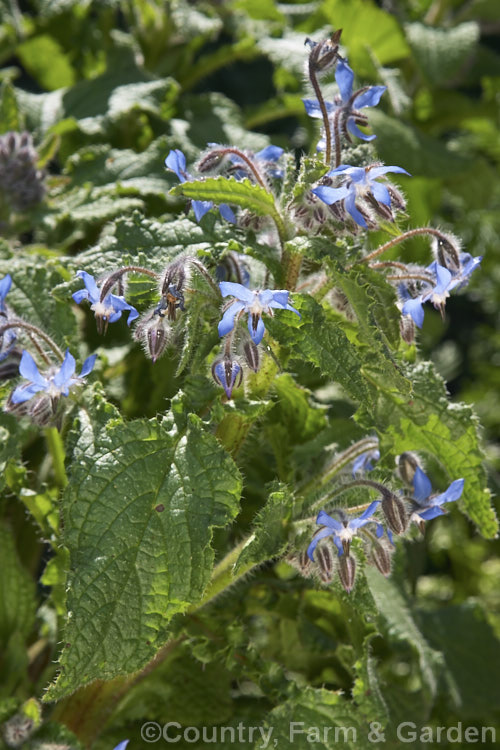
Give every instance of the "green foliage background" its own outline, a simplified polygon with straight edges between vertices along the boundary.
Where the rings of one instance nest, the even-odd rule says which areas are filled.
[[[12,304],[17,313],[46,329],[60,345],[101,351],[97,374],[105,389],[89,388],[74,415],[67,448],[73,467],[65,493],[46,461],[46,444],[37,431],[5,414],[1,416],[0,631],[0,721],[21,713],[35,722],[25,748],[56,744],[110,748],[128,736],[132,750],[148,746],[139,735],[144,721],[176,721],[185,726],[272,726],[280,747],[288,747],[289,721],[304,721],[306,726],[352,726],[358,729],[357,747],[374,746],[366,741],[368,722],[381,722],[392,747],[398,723],[500,727],[498,671],[500,667],[500,566],[494,516],[478,499],[487,466],[490,487],[497,495],[500,469],[499,433],[500,165],[499,102],[500,98],[499,13],[496,0],[417,0],[332,0],[295,4],[263,0],[203,2],[33,0],[28,4],[2,0],[0,32],[0,129],[32,131],[48,180],[47,200],[27,215],[9,216],[10,230],[0,242],[0,276],[13,275]],[[208,142],[229,143],[256,150],[271,142],[313,153],[317,125],[304,114],[304,37],[319,39],[342,27],[342,44],[360,81],[388,86],[378,110],[369,113],[380,160],[405,167],[414,177],[405,183],[411,225],[436,225],[461,237],[465,251],[485,257],[466,293],[448,299],[445,320],[429,309],[418,343],[418,356],[436,367],[422,366],[411,385],[426,407],[416,414],[395,394],[410,389],[408,372],[396,373],[386,390],[371,391],[358,370],[352,329],[325,318],[324,310],[306,295],[293,297],[312,331],[271,321],[268,328],[303,383],[282,372],[269,396],[259,399],[262,382],[252,383],[254,397],[238,414],[241,435],[257,420],[240,451],[237,435],[217,432],[232,458],[196,415],[213,406],[212,424],[229,424],[232,407],[219,405],[202,364],[216,343],[217,302],[212,323],[198,322],[196,306],[187,314],[185,351],[151,365],[122,329],[109,331],[104,347],[87,312],[67,313],[76,269],[99,273],[130,262],[158,269],[184,249],[215,262],[229,245],[262,259],[264,250],[208,215],[200,227],[181,215],[185,199],[169,192],[177,180],[163,168],[168,149],[181,148],[191,163]],[[429,526],[427,535],[398,543],[393,574],[388,581],[369,569],[351,593],[315,587],[276,555],[284,550],[291,516],[289,486],[313,474],[332,441],[346,447],[371,424],[384,425],[381,444],[388,456],[408,449],[445,451],[448,463],[431,465],[442,486],[464,475],[472,494],[462,505],[473,523],[455,509]],[[374,318],[391,335],[390,300],[367,273],[344,276],[331,261],[330,271],[360,314],[358,336],[371,353],[366,370],[375,383],[383,381],[385,342],[372,339]],[[211,565],[251,532],[253,541],[235,556],[237,583],[224,592],[224,570],[209,581]],[[482,425],[483,455],[476,445],[476,427],[466,406],[440,412],[435,403],[444,391],[441,375],[453,400],[473,405]],[[134,609],[137,567],[154,595],[145,620]],[[428,241],[414,238],[392,255],[427,262]],[[155,292],[146,281],[136,280],[129,287],[132,304],[148,306]],[[129,487],[141,471],[150,478],[147,500]],[[135,678],[124,676],[149,662],[167,638],[156,667]],[[91,514],[97,503],[109,513],[105,535]],[[307,742],[302,737],[293,747],[333,748],[333,741]],[[333,372],[344,390],[325,388],[324,372]],[[340,337],[323,348],[313,330]],[[174,498],[165,513],[157,511],[159,494]],[[67,609],[86,612],[64,627]],[[388,235],[372,232],[369,240],[375,249]],[[37,705],[51,684],[41,719]],[[353,400],[366,404],[353,421]],[[181,740],[176,747],[204,747]],[[111,682],[84,685],[97,677]],[[133,501],[121,508],[120,496]]]

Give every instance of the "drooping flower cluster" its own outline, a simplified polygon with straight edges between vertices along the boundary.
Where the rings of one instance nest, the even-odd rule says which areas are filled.
[[[320,528],[315,532],[307,549],[307,557],[324,583],[331,583],[335,566],[342,586],[348,593],[353,589],[356,572],[356,556],[351,543],[355,537],[360,536],[368,564],[374,564],[382,574],[388,576],[391,570],[391,556],[394,549],[394,534],[400,535],[408,531],[411,523],[416,523],[423,534],[425,522],[445,513],[443,505],[457,500],[461,497],[464,486],[464,479],[455,479],[444,493],[433,493],[430,480],[421,467],[417,455],[406,452],[399,457],[398,472],[406,485],[412,487],[411,496],[402,491],[396,492],[387,485],[371,479],[357,478],[339,485],[334,494],[361,487],[379,492],[382,498],[366,504],[358,516],[348,509],[336,507],[327,513],[324,509],[320,510],[315,521]],[[378,449],[359,452],[366,440],[345,451],[346,458],[358,447],[358,455],[353,463],[352,474],[362,478],[363,470],[370,471],[374,469],[370,459],[378,459],[380,455]],[[310,573],[308,562],[297,566],[305,573]],[[332,556],[331,543],[336,554]]]

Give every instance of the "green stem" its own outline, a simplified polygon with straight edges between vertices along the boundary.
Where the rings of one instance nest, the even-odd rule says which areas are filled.
[[[45,429],[45,436],[47,441],[49,452],[51,457],[55,480],[57,485],[60,489],[64,489],[68,483],[65,467],[65,454],[63,442],[60,433],[56,427],[49,427]]]

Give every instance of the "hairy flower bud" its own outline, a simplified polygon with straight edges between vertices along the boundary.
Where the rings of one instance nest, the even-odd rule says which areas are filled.
[[[408,518],[404,502],[394,494],[392,492],[386,491],[383,496],[381,507],[386,519],[387,524],[391,530],[396,534],[400,534],[406,530],[408,523]]]
[[[44,182],[45,174],[42,170],[37,169],[38,154],[34,148],[31,135],[27,133],[9,132],[0,137],[0,193],[14,211],[23,211],[30,208],[42,200],[45,192]]]
[[[410,452],[403,452],[398,458],[398,472],[404,482],[411,486],[412,484],[416,469],[420,465],[417,456]]]
[[[247,339],[243,346],[245,361],[249,368],[255,372],[259,371],[260,365],[260,356],[258,347],[251,339]]]
[[[402,315],[400,322],[400,330],[401,336],[404,341],[409,344],[413,343],[415,339],[415,324],[411,316],[407,315]]]
[[[340,57],[338,53],[340,39],[342,32],[342,28],[333,33],[330,38],[317,43],[306,37],[305,43],[311,50],[309,60],[310,66],[315,73],[324,73],[332,69]]]
[[[356,562],[353,556],[343,554],[339,559],[338,573],[342,586],[349,594],[354,585],[356,570]]]
[[[233,388],[237,387],[241,384],[243,375],[241,367],[236,360],[232,359],[230,355],[226,355],[215,360],[212,366],[212,375],[216,383],[223,387],[228,399],[231,399]]]
[[[331,583],[333,576],[334,564],[334,560],[331,547],[327,544],[322,544],[316,548],[316,552],[315,555],[321,580],[326,584]]]
[[[443,234],[438,237],[433,235],[432,244],[432,252],[439,265],[447,269],[453,274],[458,273],[460,269],[460,259],[461,245],[459,240],[451,234]]]
[[[374,543],[371,549],[369,559],[385,577],[389,576],[391,571],[391,552],[387,547],[379,543]]]
[[[156,309],[152,312],[146,313],[137,325],[134,335],[135,340],[140,341],[143,345],[147,356],[155,363],[159,357],[163,354],[171,338],[171,330],[170,325],[165,315],[160,315]]]

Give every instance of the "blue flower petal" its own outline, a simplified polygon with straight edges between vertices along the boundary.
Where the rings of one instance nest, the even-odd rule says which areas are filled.
[[[167,168],[173,171],[177,176],[181,183],[186,181],[186,160],[185,156],[181,150],[175,149],[176,150],[171,150],[165,160],[165,164]]]
[[[354,73],[346,61],[339,60],[335,72],[335,79],[340,91],[341,97],[344,104],[347,103],[352,95],[352,91],[354,78]]]
[[[235,282],[220,282],[219,285],[222,297],[233,296],[239,300],[248,304],[253,304],[255,297],[254,293],[244,286]]]
[[[46,385],[40,385],[32,383],[24,386],[18,386],[13,392],[10,398],[11,398],[12,403],[17,404],[22,403],[30,399],[38,392],[46,389]]]
[[[317,517],[316,522],[317,524],[327,526],[332,529],[336,531],[341,531],[344,527],[343,523],[334,518],[327,514],[324,510],[320,510]]]
[[[24,378],[41,387],[42,388],[46,388],[49,382],[40,374],[35,361],[31,355],[27,350],[24,349],[19,366],[19,372]]]
[[[372,107],[378,105],[381,97],[388,87],[384,86],[372,86],[367,91],[363,92],[356,97],[355,98],[353,104],[353,108],[358,110],[367,107]]]
[[[199,222],[208,211],[213,207],[213,203],[210,201],[205,201],[193,200],[191,203],[197,222]]]
[[[82,378],[88,375],[92,370],[94,366],[97,356],[97,354],[93,354],[86,358],[83,364],[79,377]]]
[[[349,189],[345,186],[337,188],[334,188],[326,186],[319,186],[310,191],[314,194],[321,200],[328,205],[331,205],[346,198],[349,194]]]
[[[413,320],[415,324],[418,328],[422,327],[424,319],[424,310],[421,297],[416,297],[418,298],[407,300],[402,307],[402,311],[404,315],[409,315]]]
[[[307,554],[310,560],[314,562],[314,552],[316,548],[319,541],[324,538],[333,534],[332,530],[328,528],[323,528],[316,532],[307,550]]]
[[[418,516],[424,520],[431,520],[436,517],[445,513],[439,506],[435,506],[422,511],[417,511]]]
[[[0,281],[0,310],[3,309],[3,304],[4,300],[10,289],[12,284],[12,279],[9,273]]]
[[[253,342],[257,345],[261,342],[265,332],[265,326],[261,317],[258,318],[256,327],[254,330],[253,323],[253,317],[249,313],[248,320],[248,329]]]
[[[463,478],[453,481],[445,492],[432,499],[432,505],[440,505],[446,502],[453,502],[457,500],[461,497],[463,490],[465,480]]]
[[[353,529],[359,528],[369,522],[371,517],[378,507],[381,501],[379,500],[374,500],[368,507],[359,517],[352,519],[349,523],[349,527]]]
[[[283,148],[270,144],[255,154],[258,160],[262,160],[275,162],[281,157],[284,152]]]
[[[415,472],[413,479],[414,497],[416,501],[422,504],[430,495],[432,491],[432,485],[429,478],[427,476],[419,466],[417,466]]]
[[[226,204],[223,203],[219,205],[219,211],[221,216],[227,221],[233,224],[236,224],[236,217],[232,209]]]
[[[218,332],[220,337],[224,336],[234,329],[234,319],[238,312],[245,308],[245,304],[238,300],[235,300],[227,309],[224,313],[222,318],[218,325]]]
[[[369,142],[377,138],[375,134],[366,134],[361,131],[356,124],[353,119],[354,118],[349,118],[347,124],[347,128],[350,133],[356,137],[361,139],[365,141],[365,142]]]
[[[92,305],[99,301],[100,295],[100,291],[94,278],[92,275],[83,270],[79,270],[76,275],[83,280],[85,287],[88,292],[88,298]]]
[[[76,364],[75,359],[68,349],[65,351],[65,356],[59,371],[54,375],[53,380],[54,385],[61,390],[63,394],[67,396],[68,384],[75,372]]]
[[[373,195],[378,202],[388,206],[392,205],[391,204],[391,200],[389,192],[386,186],[381,183],[375,182],[371,182],[371,191]]]
[[[353,191],[349,191],[344,203],[345,208],[357,224],[367,229],[366,221],[355,205],[356,193],[353,189]]]

